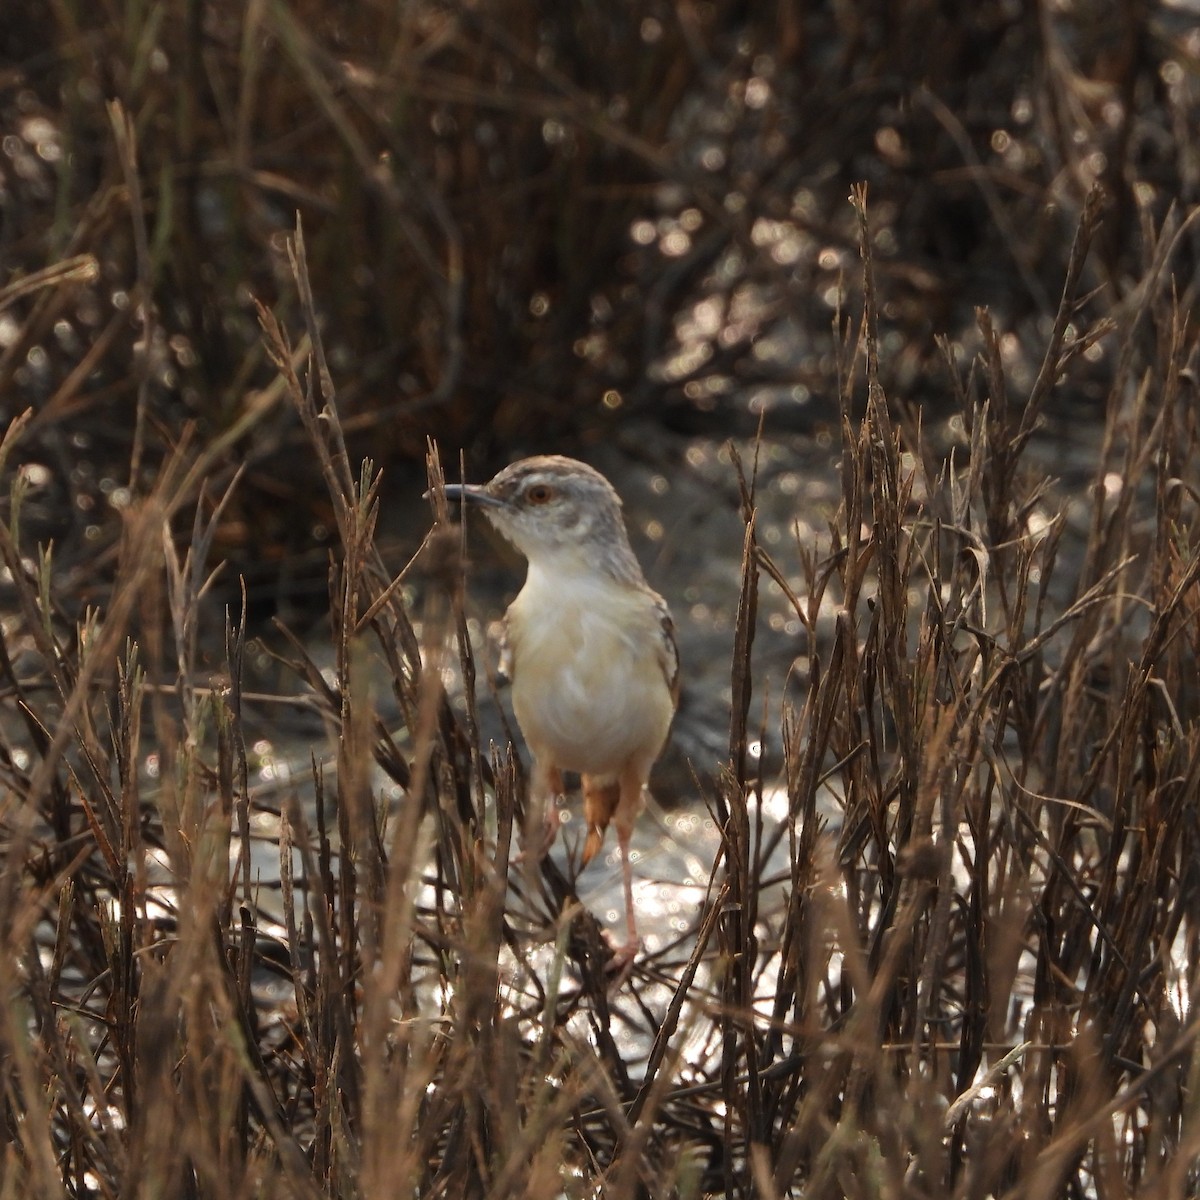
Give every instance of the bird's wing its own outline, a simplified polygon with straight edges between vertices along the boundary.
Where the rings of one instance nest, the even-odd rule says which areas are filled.
[[[668,606],[661,596],[654,595],[661,636],[658,646],[658,659],[674,703],[678,704],[680,688],[680,667],[678,651],[673,622]]]
[[[513,654],[509,630],[509,621],[507,613],[499,623],[499,630],[497,640],[498,655],[497,680],[501,685],[511,685],[513,678]]]

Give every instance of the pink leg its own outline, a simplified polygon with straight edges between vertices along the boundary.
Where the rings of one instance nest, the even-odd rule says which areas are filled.
[[[640,948],[634,904],[630,855],[630,845],[633,823],[641,804],[641,780],[636,775],[623,780],[622,802],[616,816],[615,824],[622,866],[626,924],[626,940],[623,946],[615,947],[608,969],[614,975],[613,986],[619,986],[629,975]]]
[[[562,775],[558,768],[552,765],[542,766],[544,759],[535,757],[530,786],[523,841],[524,847],[514,861],[519,863],[526,861],[540,862],[550,850],[556,840],[560,825],[559,801],[563,790]]]
[[[630,834],[628,830],[618,830],[618,840],[622,864],[626,920],[626,942],[622,945],[611,945],[612,955],[605,968],[610,977],[609,990],[619,988],[630,975],[640,947],[637,931],[632,889],[632,871],[629,855]]]
[[[622,863],[627,935],[627,949],[631,948],[631,956],[636,953],[639,943],[633,897],[631,862],[629,858],[631,830],[618,830],[618,840]]]

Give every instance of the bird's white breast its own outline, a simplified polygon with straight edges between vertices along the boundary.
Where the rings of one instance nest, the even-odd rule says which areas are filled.
[[[597,776],[613,775],[636,757],[648,767],[660,750],[668,732],[674,705],[661,662],[662,627],[648,592],[603,578],[569,570],[541,571],[531,564],[526,584],[508,612],[508,632],[513,659],[513,705],[522,732],[535,755],[548,753],[559,768]]]

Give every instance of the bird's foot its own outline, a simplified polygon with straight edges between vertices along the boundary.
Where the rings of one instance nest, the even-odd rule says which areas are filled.
[[[604,939],[612,955],[605,964],[605,971],[609,978],[609,991],[617,991],[629,978],[641,948],[640,940],[635,936],[618,945],[612,935],[606,932]]]

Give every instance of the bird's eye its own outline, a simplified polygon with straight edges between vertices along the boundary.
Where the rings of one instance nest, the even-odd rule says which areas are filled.
[[[535,505],[542,505],[547,503],[554,497],[554,491],[549,485],[543,484],[534,484],[527,489],[525,496],[528,503]]]

